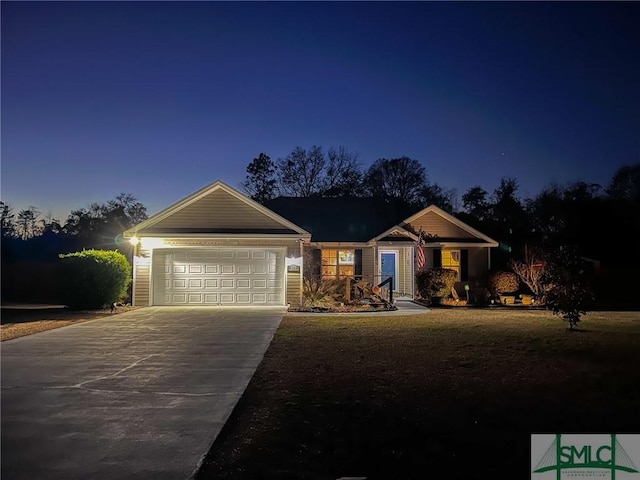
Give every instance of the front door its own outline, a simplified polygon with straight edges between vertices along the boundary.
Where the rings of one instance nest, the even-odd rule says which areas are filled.
[[[398,251],[381,251],[380,256],[380,265],[381,281],[387,280],[388,276],[393,278],[393,289],[394,291],[398,289],[398,283],[397,285],[398,276],[397,267],[398,263],[397,259]]]

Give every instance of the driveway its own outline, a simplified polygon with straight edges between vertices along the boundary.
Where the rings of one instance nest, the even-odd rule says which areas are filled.
[[[285,312],[285,307],[250,308],[226,307],[201,308],[150,307],[2,343],[1,448],[1,476],[3,480],[44,478],[49,479],[185,479],[190,477],[220,431],[260,362]]]

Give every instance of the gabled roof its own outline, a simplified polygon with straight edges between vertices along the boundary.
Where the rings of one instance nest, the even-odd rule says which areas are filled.
[[[416,210],[405,203],[393,199],[352,197],[278,197],[264,204],[271,210],[299,225],[312,234],[312,242],[367,242],[399,224],[410,213]]]
[[[397,225],[388,229],[379,235],[378,235],[371,240],[376,241],[408,241],[406,240],[414,241],[418,241],[419,237],[413,233],[401,226]]]
[[[201,189],[124,232],[123,237],[130,237],[147,234],[151,235],[210,234],[269,234],[298,235],[307,238],[311,235],[302,228],[249,198],[221,181],[216,181]]]
[[[430,205],[404,220],[401,225],[411,225],[414,231],[417,223],[426,216],[431,215],[436,215],[448,222],[464,233],[469,234],[463,236],[457,235],[453,236],[441,235],[435,241],[465,242],[467,243],[471,240],[469,236],[486,243],[494,247],[498,246],[498,242],[477,230],[440,208],[434,205]],[[427,230],[425,233],[434,233]]]

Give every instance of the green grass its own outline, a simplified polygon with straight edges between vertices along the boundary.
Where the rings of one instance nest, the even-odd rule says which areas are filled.
[[[530,473],[529,434],[537,432],[640,432],[640,313],[600,312],[587,315],[576,332],[569,332],[559,318],[542,311],[497,311],[448,309],[407,317],[286,317],[249,386],[204,463],[198,479],[274,478],[281,479],[334,479],[344,476],[399,479],[404,478],[527,478]]]

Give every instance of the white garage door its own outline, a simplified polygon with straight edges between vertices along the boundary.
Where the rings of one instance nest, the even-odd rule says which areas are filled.
[[[154,250],[152,267],[153,285],[153,305],[284,305],[284,251],[280,249],[258,248],[218,248],[214,249],[164,249]]]

